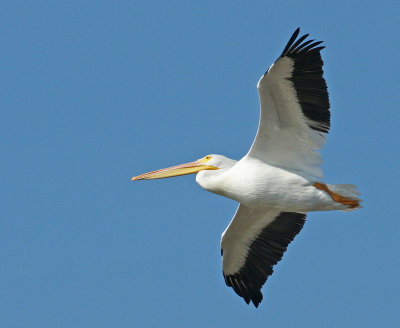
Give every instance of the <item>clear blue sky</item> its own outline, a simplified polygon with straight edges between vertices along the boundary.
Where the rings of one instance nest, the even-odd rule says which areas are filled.
[[[231,1],[8,1],[2,4],[0,19],[1,158],[0,163],[0,327],[389,327],[400,326],[399,185],[399,95],[400,11],[397,1]],[[194,160],[210,153],[219,153],[237,159],[246,153],[256,132],[259,108],[256,82],[279,54],[297,26],[314,38],[325,41],[325,74],[331,98],[332,128],[323,153],[326,181],[332,183],[355,183],[363,193],[364,209],[351,213],[335,212],[310,214],[304,229],[291,246],[263,289],[264,300],[258,309],[248,306],[225,285],[221,271],[220,236],[236,210],[236,202],[205,192],[194,182],[194,176],[131,183],[130,177],[147,171]]]

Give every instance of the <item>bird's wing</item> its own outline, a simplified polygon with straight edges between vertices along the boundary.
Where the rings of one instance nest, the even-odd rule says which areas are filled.
[[[326,134],[329,130],[330,124],[329,100],[326,82],[323,77],[323,62],[319,51],[325,47],[318,45],[323,41],[315,42],[311,40],[305,41],[307,34],[297,39],[299,28],[294,33],[280,56],[259,81],[257,86],[261,105],[260,121],[257,134],[248,155],[259,159],[269,164],[283,168],[306,177],[312,177],[319,178],[323,176],[320,168],[321,160],[320,154],[315,151],[322,148],[326,138]]]
[[[273,272],[273,266],[281,259],[289,244],[300,231],[305,223],[306,214],[302,213],[288,212],[281,212],[275,209],[254,209],[239,205],[238,209],[233,219],[225,231],[222,235],[221,246],[223,273],[227,286],[231,286],[239,296],[243,297],[248,305],[251,300],[257,308],[263,297],[260,289]]]

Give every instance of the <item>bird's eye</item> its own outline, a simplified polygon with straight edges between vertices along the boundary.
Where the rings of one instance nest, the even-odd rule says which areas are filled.
[[[210,154],[209,156],[208,154],[205,158],[206,160],[210,160],[211,158]]]

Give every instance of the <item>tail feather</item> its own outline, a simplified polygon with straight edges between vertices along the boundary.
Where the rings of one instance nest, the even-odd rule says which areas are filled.
[[[347,208],[342,211],[351,211],[357,209],[362,208],[361,204],[362,200],[359,196],[361,195],[356,186],[352,184],[329,184],[326,186],[330,189],[329,190],[343,197],[351,199],[357,201],[357,206]]]
[[[328,188],[332,191],[346,197],[357,197],[361,195],[362,194],[358,191],[356,186],[352,184],[338,184],[330,185],[332,184],[327,184]]]
[[[360,197],[359,198],[360,194],[355,186],[350,184],[345,184],[327,185],[322,183],[316,182],[313,186],[329,194],[330,197],[337,203],[339,203],[345,206],[342,210],[345,211],[351,211],[362,207],[361,204],[362,201]]]

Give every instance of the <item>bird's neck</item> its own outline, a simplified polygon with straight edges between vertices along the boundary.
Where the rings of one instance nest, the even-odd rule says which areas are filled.
[[[219,169],[217,170],[204,170],[199,172],[196,176],[196,182],[203,188],[208,191],[218,194],[223,195],[224,190],[223,185],[223,180],[221,177],[225,172],[228,169]]]

